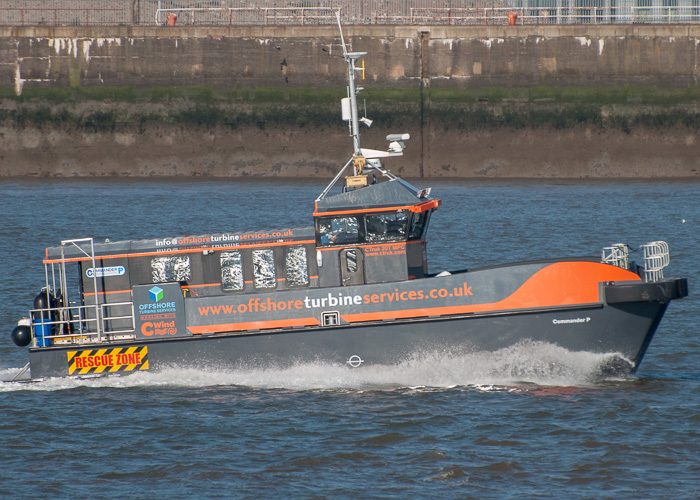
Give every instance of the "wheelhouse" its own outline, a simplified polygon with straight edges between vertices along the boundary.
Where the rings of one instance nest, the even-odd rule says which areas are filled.
[[[428,273],[426,239],[431,213],[440,206],[440,201],[430,198],[428,190],[419,190],[397,177],[388,181],[365,186],[359,189],[347,189],[342,193],[317,200],[314,216],[316,245],[318,254],[320,286],[351,285],[397,281],[423,277]]]

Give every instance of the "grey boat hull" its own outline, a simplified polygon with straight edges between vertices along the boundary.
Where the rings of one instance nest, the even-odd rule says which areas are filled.
[[[652,301],[508,312],[473,314],[450,317],[401,320],[338,326],[279,330],[250,333],[223,333],[189,338],[118,342],[100,346],[36,348],[29,352],[32,378],[68,376],[70,354],[87,350],[106,353],[125,352],[129,349],[146,351],[147,369],[153,371],[174,367],[225,370],[260,368],[283,368],[302,363],[323,362],[360,368],[376,365],[395,365],[411,359],[433,354],[456,355],[486,351],[495,351],[528,341],[548,343],[573,351],[613,354],[625,361],[622,371],[629,373],[636,371],[667,307],[667,302]],[[87,373],[110,373],[110,369],[103,371],[87,369]]]

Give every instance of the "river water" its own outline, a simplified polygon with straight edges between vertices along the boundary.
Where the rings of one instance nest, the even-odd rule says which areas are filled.
[[[624,379],[602,379],[596,370],[600,359],[593,354],[568,352],[553,345],[524,344],[506,351],[356,370],[319,363],[278,370],[233,372],[184,370],[85,380],[56,379],[29,383],[0,383],[0,496],[10,498],[183,498],[700,498],[700,305],[695,292],[700,283],[697,258],[700,247],[700,184],[696,181],[543,181],[417,182],[444,200],[430,227],[429,259],[431,272],[545,257],[599,255],[602,246],[624,241],[633,246],[662,238],[671,246],[671,264],[665,275],[689,277],[690,297],[672,304],[636,376]],[[26,350],[14,347],[8,335],[43,283],[42,249],[63,239],[86,237],[124,239],[309,226],[314,200],[325,185],[320,181],[162,180],[65,180],[0,180],[0,268],[4,277],[0,310],[0,379],[7,381],[27,362]]]

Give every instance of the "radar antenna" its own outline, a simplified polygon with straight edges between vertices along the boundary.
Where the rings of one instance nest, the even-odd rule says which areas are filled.
[[[364,79],[365,68],[363,59],[360,66],[357,61],[367,54],[366,52],[349,52],[345,43],[339,9],[336,14],[343,52],[343,57],[347,65],[348,84],[347,89],[347,97],[342,99],[341,104],[343,120],[349,122],[349,128],[353,141],[353,153],[352,157],[339,172],[317,199],[322,200],[352,164],[354,175],[345,177],[345,185],[346,189],[360,188],[368,185],[368,176],[362,172],[365,168],[374,169],[391,179],[396,180],[395,176],[382,167],[380,158],[395,156],[401,156],[405,147],[404,141],[410,138],[409,134],[392,134],[386,137],[390,143],[388,151],[384,151],[362,148],[360,144],[360,122],[370,127],[373,121],[366,117],[359,118],[357,94],[362,91],[362,87],[357,87],[355,83],[355,73],[361,71]]]

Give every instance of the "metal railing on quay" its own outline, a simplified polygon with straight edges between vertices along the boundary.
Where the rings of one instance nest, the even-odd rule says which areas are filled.
[[[155,24],[160,25],[164,24],[207,25],[282,25],[331,24],[337,21],[335,15],[336,10],[323,7],[255,8],[179,8],[157,9],[155,15]],[[176,15],[176,20],[168,16],[172,14]]]
[[[335,23],[335,11],[341,11],[341,22],[346,25],[433,25],[564,24],[665,24],[700,23],[700,4],[695,0],[654,1],[650,0],[629,0],[622,6],[612,0],[15,0],[14,0],[0,0],[0,25],[20,26],[37,25],[168,25],[168,14],[173,25],[322,25]]]
[[[519,7],[428,9],[419,8],[411,9],[410,24],[483,25],[514,24],[521,25],[538,24],[671,24],[696,23],[700,21],[700,7],[631,7],[535,7],[523,8]]]
[[[0,8],[0,25],[26,26],[31,25],[49,25],[56,26],[63,25],[80,26],[103,25],[117,25],[131,23],[131,17],[128,10],[120,8],[30,8],[21,7],[17,8]]]

